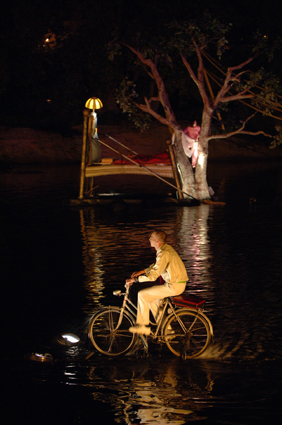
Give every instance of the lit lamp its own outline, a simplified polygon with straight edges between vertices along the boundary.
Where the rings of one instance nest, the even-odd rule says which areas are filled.
[[[81,162],[81,169],[80,188],[79,199],[83,199],[84,185],[85,175],[86,157],[87,133],[90,141],[89,146],[88,165],[99,163],[101,160],[101,147],[98,139],[97,124],[97,115],[95,110],[103,107],[102,101],[96,97],[91,97],[85,102],[85,107],[93,111],[89,114],[89,110],[84,110],[83,114],[84,118],[83,135],[82,157]]]
[[[94,110],[99,109],[103,107],[103,105],[100,99],[95,97],[91,97],[86,101],[85,106],[86,108]]]

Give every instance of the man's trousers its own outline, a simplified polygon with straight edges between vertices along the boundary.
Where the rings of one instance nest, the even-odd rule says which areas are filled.
[[[179,295],[184,291],[186,287],[186,283],[180,283],[168,284],[166,283],[162,285],[158,285],[143,289],[138,292],[137,318],[136,322],[138,325],[142,325],[149,326],[149,321],[150,309],[157,321],[158,311],[159,305],[161,300],[166,297],[171,297]]]

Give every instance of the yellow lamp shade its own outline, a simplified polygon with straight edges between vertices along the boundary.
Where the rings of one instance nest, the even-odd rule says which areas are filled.
[[[95,97],[91,97],[86,101],[85,106],[86,108],[96,110],[94,109],[99,109],[103,107],[103,105],[100,99]]]

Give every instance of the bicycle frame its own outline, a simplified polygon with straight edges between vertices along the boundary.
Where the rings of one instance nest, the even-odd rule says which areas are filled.
[[[211,322],[203,312],[203,307],[205,300],[195,295],[184,293],[178,296],[164,298],[158,312],[158,317],[150,320],[151,327],[149,337],[156,340],[157,343],[166,344],[169,350],[174,354],[185,359],[197,357],[205,351],[213,335],[213,330]],[[135,335],[130,332],[130,328],[136,323],[137,315],[137,307],[134,302],[130,300],[129,295],[131,285],[125,285],[125,293],[118,289],[112,293],[116,296],[123,296],[122,307],[112,306],[104,307],[95,313],[90,320],[88,334],[95,348],[101,353],[106,355],[115,356],[127,353],[135,349],[135,342],[139,341],[135,338],[138,336],[144,347],[145,350],[148,354],[148,346],[147,337],[142,334]]]
[[[201,308],[195,308],[186,306],[181,308],[175,308],[170,298],[168,297],[164,299],[164,302],[160,317],[159,317],[157,322],[154,323],[150,321],[150,324],[156,327],[155,331],[151,331],[151,336],[155,339],[161,340],[163,336],[162,333],[162,329],[164,329],[166,322],[174,315],[183,330],[183,331],[187,331],[184,326],[182,322],[177,315],[175,311],[179,312],[181,310],[189,310],[197,311],[194,321],[189,328],[192,328],[198,316],[201,316],[205,319],[209,326],[212,337],[213,335],[213,328],[211,323],[209,319],[203,312]],[[137,308],[135,304],[129,299],[130,285],[125,285],[126,291],[127,292],[123,293],[119,290],[114,291],[113,294],[117,296],[120,296],[124,295],[120,316],[115,330],[117,330],[121,324],[123,315],[126,310],[136,319],[137,315]],[[166,313],[168,313],[166,317],[165,316]],[[159,335],[160,328],[161,330]]]

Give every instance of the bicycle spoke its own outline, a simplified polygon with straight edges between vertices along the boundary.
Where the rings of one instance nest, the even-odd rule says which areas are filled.
[[[97,350],[104,354],[115,356],[125,353],[133,347],[135,340],[135,336],[128,331],[129,327],[133,325],[132,319],[125,312],[122,317],[120,308],[111,308],[103,310],[93,317],[90,323],[89,330],[89,334],[91,341]]]
[[[113,331],[114,327],[113,320],[113,315],[111,309],[109,312],[109,321],[108,319],[109,329],[111,331]]]
[[[209,327],[205,319],[201,317],[198,312],[181,310],[183,311],[178,312],[176,317],[173,316],[168,322],[164,330],[165,341],[168,347],[175,355],[190,358],[200,355],[207,347],[210,340],[210,334]]]

